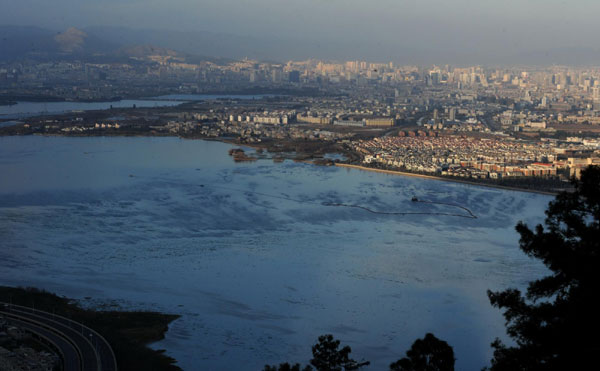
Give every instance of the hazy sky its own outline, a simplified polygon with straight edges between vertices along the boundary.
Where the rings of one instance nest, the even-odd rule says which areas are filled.
[[[323,44],[338,43],[349,48],[369,44],[374,45],[385,55],[385,48],[409,48],[422,51],[455,51],[463,53],[492,53],[501,50],[507,53],[570,47],[600,49],[600,0],[336,0],[51,0],[0,0],[0,24],[34,25],[55,29],[62,29],[72,26],[81,27],[102,25],[189,31],[206,31],[256,37],[266,39],[290,39],[302,41],[317,41]]]

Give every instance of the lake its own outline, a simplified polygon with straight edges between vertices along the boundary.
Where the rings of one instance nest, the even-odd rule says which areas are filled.
[[[20,119],[37,116],[44,115],[62,114],[76,111],[105,110],[112,108],[132,108],[134,105],[139,108],[158,107],[170,107],[179,105],[185,102],[192,101],[224,99],[233,99],[242,100],[261,99],[266,97],[277,96],[272,94],[252,95],[233,95],[227,94],[219,95],[197,94],[170,94],[161,96],[144,99],[133,100],[129,99],[110,102],[18,102],[14,105],[0,105],[0,120],[7,119]],[[0,127],[14,125],[14,122],[9,122],[4,124],[0,121]]]
[[[177,359],[183,369],[262,369],[263,365],[286,361],[307,363],[311,356],[311,346],[321,334],[330,333],[352,348],[352,358],[371,360],[371,370],[387,369],[389,363],[402,357],[413,341],[430,331],[454,347],[458,370],[478,370],[489,364],[492,352],[489,344],[497,337],[506,338],[502,314],[490,306],[485,290],[521,287],[547,273],[543,266],[520,251],[514,226],[520,219],[530,224],[542,222],[549,196],[300,163],[262,160],[251,163],[235,163],[227,154],[231,144],[174,138],[26,137],[0,137],[0,285],[34,286],[79,299],[87,306],[116,304],[125,309],[149,309],[182,315],[173,323],[164,340],[152,345]],[[411,202],[411,198],[456,204],[469,208],[478,219],[464,218],[464,210],[448,205]],[[398,215],[372,213],[355,207],[330,206],[341,203],[384,212],[422,213]]]
[[[219,95],[209,94],[170,94],[168,95],[164,95],[152,98],[152,99],[167,100],[192,101],[209,100],[226,99],[241,100],[245,100],[262,99],[266,97],[276,97],[282,95],[272,94],[246,95],[224,94]]]
[[[19,119],[43,115],[63,114],[75,111],[106,110],[112,108],[132,108],[134,105],[139,108],[150,107],[162,107],[175,106],[181,104],[181,101],[163,100],[123,100],[111,102],[19,102],[13,105],[0,105],[0,119]]]

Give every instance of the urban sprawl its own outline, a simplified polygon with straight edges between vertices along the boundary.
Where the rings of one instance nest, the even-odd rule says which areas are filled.
[[[267,63],[249,60],[221,63],[205,61],[193,63],[175,55],[146,55],[117,63],[63,62],[16,62],[0,65],[0,94],[3,104],[13,104],[28,97],[51,101],[99,101],[108,99],[162,97],[181,100],[182,104],[173,107],[117,109],[90,114],[74,112],[58,115],[43,115],[24,119],[11,126],[0,127],[1,134],[124,135],[137,134],[229,139],[248,144],[275,146],[279,143],[322,143],[336,146],[348,155],[347,161],[364,166],[444,176],[494,180],[536,177],[566,180],[591,164],[600,164],[600,68],[575,68],[563,66],[494,68],[477,66],[464,68],[445,66],[421,67],[359,61],[335,63],[314,60]],[[194,99],[188,96],[198,94],[254,94],[253,100],[234,97]]]

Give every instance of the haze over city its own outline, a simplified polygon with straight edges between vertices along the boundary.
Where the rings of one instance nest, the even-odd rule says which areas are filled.
[[[597,370],[600,324],[595,301],[600,288],[600,50],[597,0],[370,0],[172,0],[0,0],[0,370],[126,371],[237,370],[265,371]]]
[[[359,58],[374,61],[392,61],[400,63],[503,64],[592,64],[600,54],[597,15],[600,11],[600,3],[593,0],[509,0],[505,1],[471,0],[384,0],[368,1],[346,0],[256,0],[251,1],[215,0],[198,1],[186,0],[163,1],[153,0],[103,0],[99,1],[59,0],[50,2],[38,0],[11,1],[3,0],[0,24],[34,26],[59,31],[72,27],[88,30],[111,41],[151,44],[205,56],[239,58],[246,57],[281,61],[312,58],[346,60]]]

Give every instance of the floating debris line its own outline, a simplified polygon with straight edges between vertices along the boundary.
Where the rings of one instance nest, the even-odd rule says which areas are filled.
[[[468,215],[466,214],[447,213],[441,212],[390,212],[373,210],[367,207],[358,205],[339,203],[322,203],[322,205],[328,206],[341,207],[356,208],[361,209],[374,214],[391,215],[399,215],[403,216],[408,215],[425,215],[448,216],[459,217],[473,219],[478,219],[468,208],[458,205],[440,202],[428,201],[423,201],[419,200],[413,202],[419,202],[423,203],[436,204],[455,207],[460,208],[467,211]]]
[[[419,200],[415,202],[417,202],[434,204],[443,205],[459,208],[464,210],[468,213],[470,218],[477,219],[477,217],[471,210],[466,207],[456,204],[448,203],[444,202],[430,201],[423,200]]]

